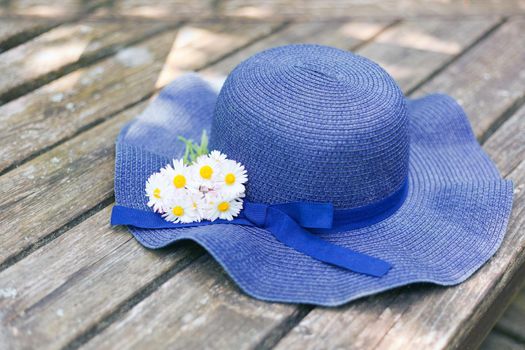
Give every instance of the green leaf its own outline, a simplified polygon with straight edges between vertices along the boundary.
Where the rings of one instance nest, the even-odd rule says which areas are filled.
[[[209,154],[208,147],[208,138],[207,134],[204,129],[201,136],[201,144],[195,143],[190,139],[187,139],[181,136],[178,136],[178,140],[184,142],[186,147],[183,159],[184,164],[189,165],[193,163],[199,156]]]

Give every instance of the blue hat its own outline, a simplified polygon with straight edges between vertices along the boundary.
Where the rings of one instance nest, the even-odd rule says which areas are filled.
[[[443,285],[457,284],[469,277],[495,253],[503,239],[512,205],[512,182],[502,179],[495,166],[478,144],[463,110],[451,97],[436,94],[417,99],[407,99],[394,80],[379,66],[366,58],[334,48],[315,45],[291,45],[266,50],[244,61],[232,71],[218,94],[196,74],[185,75],[164,88],[144,112],[123,128],[117,140],[115,184],[116,203],[113,224],[126,224],[139,242],[149,248],[162,248],[183,239],[193,240],[205,248],[247,294],[262,300],[335,306],[357,298],[415,282],[427,282]],[[229,223],[219,221],[209,224],[169,226],[157,225],[144,192],[144,186],[149,176],[174,159],[182,157],[185,146],[177,137],[198,139],[204,129],[210,133],[210,149],[217,149],[245,166],[248,176],[243,219]]]

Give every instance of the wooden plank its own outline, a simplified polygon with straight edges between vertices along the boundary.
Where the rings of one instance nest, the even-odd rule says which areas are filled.
[[[425,1],[413,1],[409,0],[393,1],[362,1],[358,0],[344,1],[332,0],[324,1],[278,0],[264,1],[226,0],[221,5],[221,14],[226,16],[259,19],[284,18],[292,18],[304,20],[367,17],[365,18],[390,17],[401,17],[448,16],[483,15],[504,14],[508,15],[521,13],[525,12],[525,2],[521,0],[508,1],[502,2],[494,0],[490,1],[465,1],[461,0],[441,1],[437,0]]]
[[[505,116],[505,111],[512,109],[516,101],[522,102],[525,98],[523,86],[525,86],[525,74],[519,69],[521,62],[525,62],[525,42],[521,37],[525,30],[525,19],[516,18],[511,20],[494,33],[491,37],[478,45],[470,52],[456,61],[442,73],[438,75],[428,83],[417,93],[419,95],[433,91],[445,91],[454,97],[463,105],[472,122],[476,135],[480,136],[489,131],[491,125],[495,123],[500,116]]]
[[[522,122],[525,120],[525,106],[523,106],[518,110],[494,133],[494,137],[490,137],[483,145],[485,150],[490,154],[493,159],[497,159],[498,168],[505,174],[506,174],[519,165],[521,157],[525,154],[525,142],[516,142],[516,140],[512,138],[507,138],[502,135],[510,135],[513,129],[516,134],[525,135],[525,123]]]
[[[492,332],[480,347],[480,350],[525,350],[525,344],[517,341],[501,333],[497,332]]]
[[[0,19],[0,53],[41,33],[53,27],[56,22],[49,20],[41,20],[37,21],[33,20],[4,18],[6,19]]]
[[[123,318],[118,320],[104,331],[87,343],[87,347],[135,347],[140,348],[144,340],[162,339],[167,344],[178,346],[171,342],[177,339],[183,347],[191,347],[193,339],[199,339],[202,346],[213,347],[216,343],[225,348],[254,347],[262,343],[267,344],[267,337],[278,338],[279,328],[293,320],[302,312],[301,308],[266,303],[250,299],[239,293],[237,288],[229,286],[228,278],[210,273],[208,266],[215,266],[211,258],[206,257],[186,270],[189,275],[175,281],[170,280],[167,285],[140,303]],[[170,292],[177,285],[176,297],[184,299],[195,295],[195,299],[204,298],[208,301],[204,309],[196,305],[177,306],[163,309],[154,305],[166,305],[174,300]],[[367,302],[354,314],[365,315],[367,319],[373,320],[385,312],[385,305],[381,300],[371,303]],[[386,314],[395,309],[401,314],[410,303],[406,294],[401,294],[397,291],[388,295],[392,305]],[[236,309],[238,299],[242,300],[242,307],[239,312],[232,312],[221,318],[222,322],[216,322],[225,309]],[[226,289],[216,294],[207,292],[211,288],[208,282]],[[185,327],[182,320],[186,312],[193,315],[187,320],[189,326]],[[266,317],[259,310],[264,307],[265,313],[283,313],[277,316]],[[152,324],[157,326],[150,328],[142,329],[138,324]],[[224,298],[220,295],[234,293],[236,298]],[[355,324],[358,328],[367,324],[365,319]],[[370,336],[377,333],[377,329],[369,328]],[[252,330],[250,336],[245,338],[246,329]],[[387,325],[392,320],[385,318],[384,324]],[[243,328],[246,324],[252,325],[248,328]],[[155,310],[150,314],[147,310]],[[122,334],[127,334],[124,340]],[[221,325],[228,324],[227,328]]]
[[[434,19],[405,21],[402,25],[393,27],[380,35],[369,45],[359,52],[360,54],[373,60],[378,63],[392,75],[396,77],[397,81],[403,90],[409,93],[417,86],[440,68],[449,62],[488,31],[501,21],[495,17],[466,20],[460,20]]]
[[[122,113],[112,119],[34,159],[30,162],[0,177],[0,196],[1,200],[0,211],[0,261],[4,261],[17,254],[78,216],[111,196],[113,192],[113,156],[114,141],[121,127],[144,108],[144,103]]]
[[[168,17],[175,16],[181,18],[189,18],[189,19],[213,17],[216,10],[216,5],[217,1],[211,0],[186,1],[184,0],[165,0],[161,2],[154,2],[146,0],[121,0],[115,2],[111,7],[109,13],[114,16],[151,18]]]
[[[513,15],[525,13],[525,2],[521,0],[508,0],[504,1],[492,0],[475,1],[455,0],[444,1],[440,0],[417,1],[411,0],[386,1],[338,0],[272,0],[268,1],[244,0],[230,0],[214,1],[206,0],[187,2],[180,0],[171,0],[159,2],[153,2],[145,0],[121,0],[113,2],[100,14],[114,18],[154,18],[160,20],[187,19],[241,20],[278,21],[284,20],[309,21],[327,21],[355,19],[366,19],[423,18],[433,16],[460,18],[464,19],[469,16]]]
[[[158,32],[167,26],[163,24],[139,24],[127,22],[120,23],[84,21],[85,22],[61,25],[17,47],[0,54],[0,99],[0,103],[14,98],[61,75],[70,71],[79,65],[84,64],[113,53],[130,42],[134,42]]]
[[[241,61],[257,52],[267,48],[292,43],[314,43],[335,46],[347,50],[364,39],[374,37],[373,41],[365,44],[363,48],[359,50],[360,54],[377,62],[395,77],[402,89],[409,92],[444,65],[453,59],[469,45],[474,42],[499,23],[499,19],[495,17],[456,21],[444,19],[431,19],[424,21],[406,21],[399,25],[395,25],[381,32],[385,22],[339,22],[326,24],[321,22],[295,24],[278,34],[257,43],[237,53],[202,72],[212,77],[223,77]],[[454,27],[456,31],[451,31],[450,27]]]
[[[31,219],[11,214],[11,229],[4,226],[0,232],[11,232],[4,243],[10,247],[2,250],[11,252],[26,249],[28,242],[35,242],[44,234],[66,223],[72,217],[110,196],[113,184],[113,143],[119,128],[145,105],[141,104],[131,110],[124,112],[23,165],[0,178],[0,188],[8,190],[1,197],[13,196],[6,205],[6,209],[14,205],[12,214],[22,211],[36,213]],[[57,270],[62,270],[61,263],[68,264],[68,258],[56,259],[57,253],[73,243],[65,238],[73,235],[86,238],[79,246],[86,246],[85,253],[91,256],[96,248],[86,248],[92,245],[100,245],[99,241],[92,241],[93,230],[99,235],[109,236],[114,230],[107,226],[108,213],[97,214],[97,221],[89,220],[70,231],[65,232],[62,236],[7,269],[0,276],[0,286],[8,295],[14,288],[18,293],[0,306],[9,311],[10,317],[5,317],[2,326],[9,334],[5,336],[17,345],[22,345],[24,341],[31,342],[32,337],[19,337],[15,335],[32,333],[38,339],[52,346],[71,341],[73,335],[83,338],[90,328],[129,298],[129,293],[113,293],[108,297],[108,293],[92,293],[86,282],[82,282],[84,291],[90,298],[89,308],[79,308],[74,283],[65,283],[59,277],[61,294],[55,292],[57,282],[51,281],[33,289],[31,280],[25,271],[40,271],[39,266],[53,264]],[[112,266],[103,265],[109,272],[126,262],[116,263],[119,258],[136,254],[152,254],[144,249],[138,249],[132,244],[120,246],[116,242],[114,248],[119,251]],[[134,283],[148,284],[143,279],[135,281],[140,275],[126,274],[126,279],[134,279],[124,283],[118,278],[113,285],[108,281],[108,289],[130,288],[129,292],[138,289]],[[67,321],[56,319],[57,306],[69,303],[61,299],[68,295],[72,307],[68,309]],[[86,281],[92,280],[90,267],[76,264],[74,276]],[[175,62],[182,62],[189,57],[174,55]],[[76,206],[78,196],[82,196],[83,209]],[[158,274],[150,273],[152,279],[156,278],[165,271],[159,268]],[[38,312],[32,313],[31,305],[39,304]],[[34,294],[20,292],[29,288]],[[94,313],[92,305],[100,305]],[[75,323],[75,328],[69,325],[72,319]],[[47,301],[56,305],[47,307]],[[91,284],[92,288],[98,288],[96,284]],[[123,274],[120,269],[115,275]],[[165,259],[161,254],[157,259]],[[191,49],[186,53],[191,56]],[[76,257],[81,261],[85,259]]]
[[[106,318],[109,312],[117,308],[126,308],[123,302],[148,292],[147,287],[161,282],[163,275],[171,276],[203,252],[195,246],[182,245],[172,249],[155,252],[146,250],[132,239],[125,229],[109,230],[107,224],[110,210],[106,208],[48,245],[0,274],[0,333],[2,341],[2,348],[17,349],[28,348],[51,349],[62,348],[72,341],[74,336],[90,330]]]
[[[217,78],[222,79],[239,63],[256,53],[269,48],[290,44],[307,43],[313,43],[334,46],[344,49],[353,49],[364,44],[389,26],[395,22],[362,22],[348,21],[346,22],[327,23],[319,22],[297,23],[292,24],[283,30],[263,40],[257,42],[242,50],[237,52],[223,60],[201,72],[204,75],[213,79]]]
[[[155,348],[186,349],[253,349],[272,330],[272,326],[284,322],[289,314],[293,313],[296,309],[293,305],[265,303],[261,302],[254,303],[251,298],[239,292],[217,264],[207,257],[202,257],[164,284],[148,298],[139,304],[130,312],[84,346],[83,349],[101,349],[105,348],[132,349]],[[130,330],[145,329],[135,336]],[[238,322],[241,318],[244,322]]]
[[[97,1],[97,15],[102,19],[129,19],[186,20],[243,20],[278,21],[287,20],[310,21],[327,21],[356,19],[383,19],[436,17],[463,18],[467,16],[520,15],[525,14],[525,2],[521,0],[507,0],[503,2],[497,0],[469,1],[460,0],[442,1],[437,0],[425,1],[402,0],[398,1],[364,1],[356,0],[343,2],[338,0],[323,1],[285,0],[263,1],[226,0],[222,1],[205,0],[195,1],[171,0],[154,3],[144,0],[122,0],[118,1]],[[83,6],[85,2],[77,0],[68,0],[59,4],[35,1],[11,1],[12,5],[8,7],[0,7],[0,15],[9,16],[32,16],[46,18],[69,17],[89,11],[89,7]]]
[[[0,172],[12,167],[33,154],[71,137],[83,129],[101,121],[116,112],[151,95],[156,89],[172,79],[183,70],[199,69],[257,38],[267,34],[275,28],[275,24],[254,25],[236,24],[199,25],[195,24],[182,27],[180,31],[170,30],[134,46],[123,49],[116,54],[92,66],[78,70],[13,101],[0,107],[0,157]]]
[[[514,338],[515,340],[525,344],[525,288],[523,288],[503,315],[495,327],[495,330],[508,335]]]
[[[60,17],[63,18],[73,18],[80,15],[88,13],[94,9],[108,2],[107,0],[93,0],[89,1],[77,0],[65,0],[55,3],[43,0],[8,0],[0,3],[0,15],[9,16],[29,16],[39,18],[48,18],[55,19]]]

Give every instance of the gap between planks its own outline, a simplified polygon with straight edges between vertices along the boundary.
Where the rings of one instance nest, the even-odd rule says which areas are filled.
[[[0,41],[0,54],[36,37],[61,25],[72,23],[80,20],[91,14],[102,6],[107,2],[96,2],[92,4],[88,4],[85,11],[72,17],[66,17],[61,20],[55,18],[51,19],[33,18],[20,17],[16,16],[14,17],[10,16],[0,15],[0,20],[5,20],[10,21],[14,20],[43,22],[39,25],[33,25],[14,34]]]

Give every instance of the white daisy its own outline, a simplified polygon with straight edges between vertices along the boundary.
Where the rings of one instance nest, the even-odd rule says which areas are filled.
[[[194,184],[197,188],[201,185],[208,187],[212,187],[215,180],[220,172],[221,168],[220,163],[212,159],[208,155],[203,155],[196,159],[196,161],[191,165],[192,175],[192,180]]]
[[[166,202],[167,198],[171,196],[172,189],[165,177],[160,173],[153,173],[148,179],[146,183],[146,194],[149,199],[147,205],[152,208],[156,212],[163,213],[166,209]]]
[[[182,159],[178,160],[173,160],[173,166],[169,164],[161,170],[161,173],[167,178],[169,183],[173,189],[177,191],[184,190],[188,183],[190,174],[190,169],[184,164]]]
[[[206,213],[206,203],[204,195],[201,192],[197,191],[190,191],[189,190],[188,195],[190,199],[193,210],[195,210],[197,215],[198,215],[198,220],[195,221],[200,221],[205,217]]]
[[[197,222],[201,220],[199,213],[192,199],[189,195],[189,193],[185,193],[181,191],[176,191],[172,197],[168,199],[167,209],[163,216],[166,220],[171,222],[178,223],[186,223]]]
[[[227,158],[227,156],[216,150],[212,151],[211,151],[209,155],[209,158],[217,162],[217,163],[221,163],[225,161]]]
[[[244,184],[248,181],[247,173],[245,169],[241,164],[236,162],[232,160],[225,160],[222,166],[221,172],[218,177],[221,185],[220,188],[221,192],[228,196],[237,196],[245,192],[245,188]]]
[[[239,214],[242,209],[243,203],[241,199],[221,196],[215,200],[207,202],[207,212],[206,219],[213,221],[217,219],[222,219],[230,221]]]

